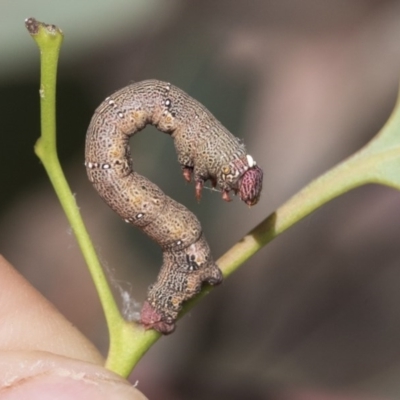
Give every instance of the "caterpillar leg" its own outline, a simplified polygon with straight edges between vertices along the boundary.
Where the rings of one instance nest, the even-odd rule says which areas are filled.
[[[154,329],[159,332],[165,335],[172,333],[175,329],[175,321],[167,321],[163,315],[153,307],[152,307],[148,301],[145,301],[142,308],[141,313],[141,323],[146,330],[150,329]]]
[[[186,166],[182,166],[182,170],[183,174],[185,180],[190,183],[193,171],[193,167]]]
[[[222,193],[222,199],[227,202],[231,202],[232,200],[229,195],[229,190],[223,190]]]
[[[195,195],[197,200],[200,201],[201,199],[202,190],[204,186],[204,180],[200,179],[198,179],[197,181],[196,179],[195,190]]]
[[[163,255],[164,262],[155,283],[149,287],[147,299],[142,308],[140,322],[145,329],[154,329],[163,334],[167,334],[172,333],[175,328],[175,323],[182,308],[183,303],[191,299],[199,293],[204,284],[216,285],[222,282],[223,276],[221,271],[211,257],[209,247],[203,235],[201,235],[197,241],[186,248],[179,250],[175,250],[165,251]]]
[[[195,295],[200,292],[201,286],[206,283],[213,286],[221,284],[223,280],[222,272],[213,264],[211,264],[207,272],[201,278],[196,274],[188,279],[189,285],[195,288],[194,290],[189,290],[188,292],[187,299],[179,299],[178,307],[174,307],[178,312],[169,315],[163,310],[158,310],[155,306],[154,308],[147,299],[144,303],[141,311],[140,322],[145,330],[154,329],[162,334],[167,335],[173,333],[176,327],[175,321],[176,323],[177,314],[181,307],[183,302],[191,298]],[[170,301],[173,300],[172,296],[169,296]]]

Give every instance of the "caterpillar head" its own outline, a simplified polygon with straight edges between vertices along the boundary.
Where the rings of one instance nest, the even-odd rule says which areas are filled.
[[[228,193],[232,189],[236,194],[239,193],[241,200],[250,206],[255,205],[259,200],[261,194],[262,188],[263,172],[261,168],[257,166],[255,161],[251,155],[247,154],[246,157],[235,160],[228,165],[222,167],[222,181],[229,186],[223,192],[223,199],[229,201],[230,201]]]
[[[255,205],[259,200],[261,193],[262,189],[263,171],[255,164],[243,174],[239,182],[238,189],[241,200],[250,206]]]

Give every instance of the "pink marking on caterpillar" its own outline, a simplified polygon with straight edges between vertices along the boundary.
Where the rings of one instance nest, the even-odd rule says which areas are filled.
[[[183,303],[196,295],[204,283],[216,285],[222,282],[222,274],[212,257],[198,220],[189,210],[166,195],[154,184],[133,170],[129,146],[129,138],[149,124],[172,136],[185,180],[190,181],[194,177],[197,198],[200,199],[204,183],[208,180],[221,188],[223,200],[230,201],[229,192],[239,193],[241,199],[248,205],[255,205],[259,199],[262,188],[262,172],[239,139],[235,137],[202,105],[182,91],[171,84],[155,80],[148,80],[130,85],[109,96],[96,110],[87,131],[85,158],[85,163],[89,179],[106,203],[126,221],[141,229],[163,248],[163,263],[155,284],[149,287],[147,298],[141,312],[141,322],[145,329],[155,329],[164,334],[172,333]]]

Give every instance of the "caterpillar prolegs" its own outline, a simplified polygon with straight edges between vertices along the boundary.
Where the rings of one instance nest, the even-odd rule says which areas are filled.
[[[85,156],[85,163],[89,179],[106,203],[127,222],[140,228],[161,246],[163,253],[163,264],[155,283],[149,287],[147,298],[141,312],[141,323],[147,329],[153,328],[164,334],[172,333],[182,303],[190,299],[199,292],[203,283],[214,285],[222,283],[222,273],[211,256],[209,247],[204,237],[200,223],[193,213],[166,195],[154,184],[133,170],[128,139],[149,124],[172,136],[184,177],[189,182],[194,177],[196,198],[200,199],[203,186],[207,180],[211,180],[213,186],[219,185],[224,200],[229,201],[229,192],[234,191],[248,205],[255,205],[260,197],[263,173],[254,160],[246,151],[241,141],[235,137],[201,104],[173,85],[155,80],[147,80],[132,84],[107,97],[95,111],[87,132]]]

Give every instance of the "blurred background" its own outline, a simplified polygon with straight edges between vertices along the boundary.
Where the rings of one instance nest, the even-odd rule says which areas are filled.
[[[106,355],[108,336],[101,308],[80,252],[43,169],[32,150],[39,133],[39,53],[24,27],[24,18],[31,17],[60,26],[65,35],[59,66],[58,103],[58,146],[61,160],[97,249],[117,292],[124,289],[138,303],[144,300],[147,286],[155,279],[161,262],[161,250],[138,230],[126,225],[103,203],[86,178],[83,153],[86,130],[94,110],[107,95],[133,81],[155,78],[172,82],[203,103],[235,135],[244,139],[249,151],[265,171],[263,197],[256,207],[249,209],[237,200],[226,205],[218,193],[206,190],[200,205],[195,201],[193,185],[187,185],[182,178],[171,139],[149,128],[133,139],[132,147],[135,168],[198,215],[216,259],[253,227],[307,183],[357,150],[376,134],[391,112],[396,97],[400,67],[400,2],[393,0],[314,1],[276,0],[96,0],[57,2],[48,0],[0,2],[0,163],[0,252]],[[373,185],[354,190],[326,205],[268,245],[179,322],[177,332],[160,340],[146,355],[130,377],[150,399],[265,399],[282,400],[397,399],[400,395],[400,194],[392,189]]]

